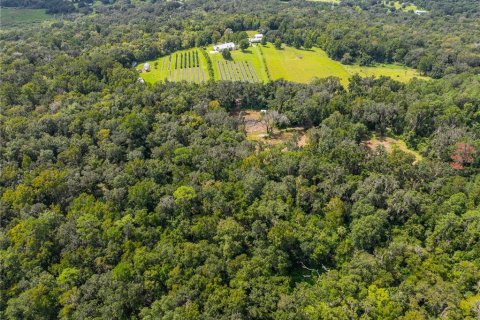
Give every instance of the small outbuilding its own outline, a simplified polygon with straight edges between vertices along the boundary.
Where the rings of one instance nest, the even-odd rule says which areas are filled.
[[[262,40],[264,36],[263,34],[255,34],[253,38],[249,38],[249,42],[252,43],[260,43]]]
[[[145,63],[143,67],[143,70],[147,72],[149,72],[151,68],[150,64],[149,63]]]
[[[423,10],[416,10],[413,12],[417,15],[422,15],[427,13],[429,11]]]
[[[225,50],[235,50],[236,48],[235,44],[232,42],[228,43],[227,43],[216,45],[214,47],[214,51],[221,52]]]

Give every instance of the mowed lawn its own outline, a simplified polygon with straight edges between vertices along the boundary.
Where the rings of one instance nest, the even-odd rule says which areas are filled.
[[[38,23],[46,20],[53,19],[53,16],[46,14],[46,9],[40,9],[18,8],[10,8],[0,7],[0,26],[5,27],[15,26],[20,25],[31,23]]]
[[[295,82],[306,83],[310,82],[315,78],[323,78],[331,76],[335,76],[341,78],[343,84],[347,84],[349,76],[343,65],[329,58],[325,52],[317,48],[309,50],[301,50],[285,46],[281,49],[276,49],[271,43],[261,48],[266,59],[267,66],[272,80],[283,78],[283,79]]]
[[[184,50],[176,52],[170,55],[140,63],[136,68],[140,72],[140,76],[147,82],[152,83],[159,81],[168,80],[174,82],[186,81],[199,83],[209,80],[208,69],[206,61],[201,49],[192,49],[190,50]],[[151,67],[149,72],[143,71],[143,67],[145,63],[149,63]],[[185,66],[182,67],[181,59],[182,55],[187,62]],[[198,67],[196,62],[197,52],[198,54]],[[189,58],[190,64],[187,63]]]

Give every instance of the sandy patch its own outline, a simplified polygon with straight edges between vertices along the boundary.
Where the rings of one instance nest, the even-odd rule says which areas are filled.
[[[415,163],[421,160],[422,156],[417,152],[408,148],[408,147],[404,141],[399,139],[395,139],[390,137],[383,137],[381,138],[373,138],[369,140],[363,142],[369,149],[374,150],[379,146],[383,146],[388,153],[392,153],[396,149],[400,150],[406,153],[412,154],[415,158]]]

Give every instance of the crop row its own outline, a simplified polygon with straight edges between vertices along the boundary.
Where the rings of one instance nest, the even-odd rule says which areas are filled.
[[[194,67],[192,68],[188,68],[171,70],[168,74],[167,80],[168,79],[169,81],[178,82],[183,81],[199,83],[204,82],[206,81],[206,77],[204,69],[199,67]]]
[[[255,82],[259,82],[258,76],[251,62],[243,61],[234,62],[228,61],[217,61],[217,67],[219,72],[220,80],[239,81]]]
[[[175,54],[174,65],[174,69],[184,69],[191,68],[200,67],[200,61],[198,51],[190,51],[186,52],[183,52],[179,54],[177,53]]]

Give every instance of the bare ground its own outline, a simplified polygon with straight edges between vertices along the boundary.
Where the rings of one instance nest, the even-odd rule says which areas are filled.
[[[392,152],[396,149],[400,150],[406,153],[412,154],[415,158],[415,163],[421,160],[422,156],[417,152],[408,148],[408,147],[404,141],[399,139],[395,139],[390,137],[383,137],[381,138],[373,138],[369,140],[363,142],[369,149],[374,150],[379,146],[383,146],[388,153]]]
[[[244,125],[244,129],[247,135],[247,139],[251,140],[262,141],[272,145],[278,144],[286,142],[294,137],[295,133],[299,133],[299,138],[297,143],[299,147],[304,147],[308,142],[306,133],[304,127],[297,127],[289,128],[282,130],[274,129],[274,133],[268,136],[266,126],[261,121],[261,112],[256,110],[243,110],[240,112],[235,112],[231,114],[234,116],[239,116],[243,117]]]

